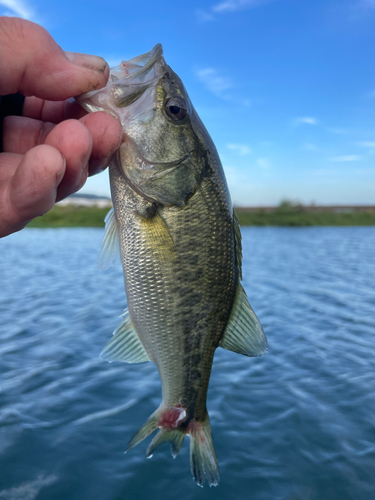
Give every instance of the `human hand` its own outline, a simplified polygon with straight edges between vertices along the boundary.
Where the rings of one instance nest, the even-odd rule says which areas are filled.
[[[22,116],[7,116],[3,123],[3,150],[0,154],[0,238],[21,229],[33,218],[42,215],[53,207],[55,203],[81,188],[89,175],[93,175],[106,168],[112,155],[120,145],[122,134],[121,124],[109,113],[99,112],[88,115],[78,104],[67,99],[85,92],[104,87],[108,81],[109,71],[107,63],[100,57],[64,52],[43,28],[31,22],[15,18],[1,17],[0,22],[0,96],[19,92],[26,96]]]

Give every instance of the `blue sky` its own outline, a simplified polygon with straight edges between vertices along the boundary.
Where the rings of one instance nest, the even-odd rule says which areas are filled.
[[[274,205],[287,198],[305,203],[332,204],[375,204],[375,0],[230,0],[196,1],[138,0],[111,2],[101,0],[52,2],[43,0],[0,0],[0,14],[17,15],[42,24],[65,50],[102,55],[113,67],[122,61],[148,51],[158,42],[163,44],[166,61],[182,78],[193,103],[214,140],[221,157],[234,203],[242,205]],[[103,194],[109,194],[107,172],[89,180],[82,191]]]

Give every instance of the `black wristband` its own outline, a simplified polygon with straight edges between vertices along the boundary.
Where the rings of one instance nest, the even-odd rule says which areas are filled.
[[[4,151],[2,147],[3,131],[3,121],[4,117],[12,115],[15,116],[22,116],[22,111],[25,98],[21,93],[17,93],[10,95],[4,96],[0,96],[0,152]]]

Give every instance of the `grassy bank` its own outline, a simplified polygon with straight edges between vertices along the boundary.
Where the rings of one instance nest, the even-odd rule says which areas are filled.
[[[328,209],[317,212],[308,210],[310,209],[301,205],[295,205],[287,202],[283,204],[271,211],[267,211],[260,209],[249,211],[244,208],[237,208],[236,210],[241,226],[370,226],[375,225],[375,211],[360,211],[344,212],[338,213]]]
[[[104,227],[104,219],[110,208],[87,207],[70,205],[64,206],[60,206],[56,205],[47,213],[43,217],[38,217],[29,223],[27,227],[36,227],[40,228],[53,227]]]
[[[375,225],[375,211],[355,211],[347,213],[337,213],[333,212],[328,209],[320,212],[311,212],[308,207],[300,205],[285,202],[271,211],[260,209],[250,211],[244,208],[238,208],[236,209],[240,222],[242,226],[350,226]],[[104,227],[104,219],[109,209],[107,208],[89,207],[76,207],[72,205],[66,206],[56,206],[49,212],[42,217],[38,217],[29,223],[28,227]]]

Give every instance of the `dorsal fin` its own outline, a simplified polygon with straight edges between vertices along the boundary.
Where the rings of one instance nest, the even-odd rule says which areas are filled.
[[[145,350],[131,321],[128,311],[126,309],[123,315],[124,319],[116,329],[113,334],[113,336],[104,348],[100,354],[100,358],[110,362],[115,361],[119,361],[131,363],[137,363],[149,361],[151,360]]]
[[[245,292],[241,284],[238,283],[235,297],[230,317],[222,339],[219,346],[225,349],[249,356],[260,356],[267,353],[268,349],[268,345],[267,340],[260,323],[249,303]]]
[[[113,207],[111,210],[107,214],[104,220],[105,222],[105,231],[101,245],[101,249],[98,261],[98,265],[100,270],[108,269],[111,265],[118,263],[120,259],[119,239],[117,223],[115,212]]]

